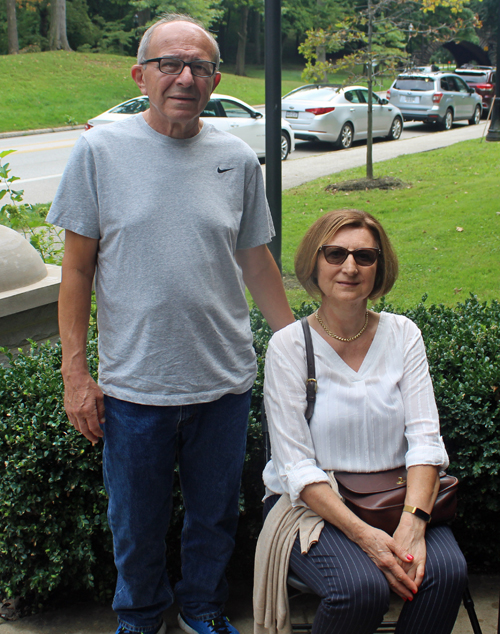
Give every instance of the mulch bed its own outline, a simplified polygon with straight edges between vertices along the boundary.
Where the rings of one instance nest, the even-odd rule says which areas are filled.
[[[341,191],[366,191],[376,189],[388,190],[403,189],[407,189],[411,188],[411,184],[404,182],[397,178],[389,177],[382,177],[373,179],[363,178],[335,183],[329,184],[325,190],[334,193]]]

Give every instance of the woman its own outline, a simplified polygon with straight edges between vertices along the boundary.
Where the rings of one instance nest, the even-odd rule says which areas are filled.
[[[291,549],[290,568],[322,599],[313,624],[313,634],[373,634],[388,608],[390,589],[405,600],[396,633],[445,634],[452,631],[466,582],[466,564],[448,525],[431,526],[411,512],[402,512],[398,527],[392,536],[363,522],[343,504],[327,471],[376,472],[406,465],[408,472],[405,505],[419,509],[421,517],[431,514],[439,485],[439,472],[449,464],[439,430],[439,421],[423,341],[419,329],[406,317],[367,310],[367,302],[388,294],[397,277],[397,258],[380,223],[368,213],[354,210],[338,210],[325,214],[312,225],[300,244],[295,261],[296,275],[309,294],[322,300],[319,309],[308,317],[314,349],[317,384],[316,404],[309,425],[305,417],[307,376],[304,335],[299,321],[273,335],[266,357],[264,394],[273,455],[264,472],[266,488],[265,515],[281,497],[289,507],[306,507],[325,521],[318,541],[302,554],[298,534]]]

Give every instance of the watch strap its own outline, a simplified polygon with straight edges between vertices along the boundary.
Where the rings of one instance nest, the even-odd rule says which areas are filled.
[[[403,512],[408,512],[423,520],[428,523],[431,521],[431,515],[428,513],[417,507],[412,506],[408,505],[404,505],[403,510]]]

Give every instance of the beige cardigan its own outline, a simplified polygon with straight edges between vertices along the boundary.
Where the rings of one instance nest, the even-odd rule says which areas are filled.
[[[318,541],[324,525],[323,519],[307,507],[301,506],[292,507],[289,496],[284,493],[268,514],[258,540],[255,559],[253,605],[254,611],[254,634],[291,634],[292,630],[291,626],[286,581],[288,573],[290,555],[298,531],[300,536],[300,545],[302,554],[306,554],[311,546]],[[327,472],[332,489],[338,494],[338,487],[332,472]]]

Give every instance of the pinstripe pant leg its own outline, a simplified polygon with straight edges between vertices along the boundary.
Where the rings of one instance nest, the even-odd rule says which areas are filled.
[[[453,629],[467,581],[467,569],[464,557],[448,526],[428,527],[426,534],[427,556],[424,580],[412,602],[406,602],[399,617],[396,634],[450,634]]]
[[[347,538],[340,530],[326,522],[317,545],[313,545],[307,555],[301,555],[298,537],[291,553],[290,566],[294,573],[300,578],[322,599],[314,620],[312,634],[372,634],[376,630],[389,606],[389,587],[384,575],[358,546]]]

